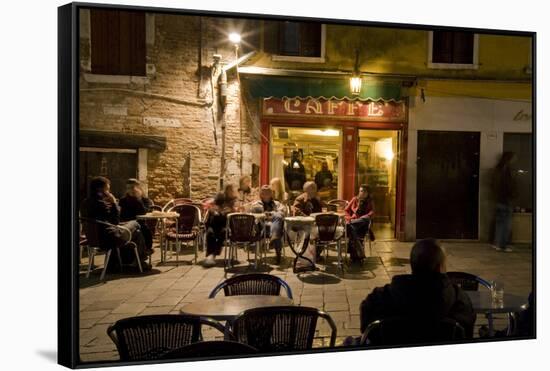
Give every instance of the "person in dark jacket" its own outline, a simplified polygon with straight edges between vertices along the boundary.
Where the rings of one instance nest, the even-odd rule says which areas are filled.
[[[333,176],[328,167],[328,166],[327,162],[323,162],[321,166],[322,166],[321,170],[315,174],[315,182],[319,190],[325,187],[330,187],[332,184],[333,180]]]
[[[365,331],[368,325],[374,321],[390,317],[409,317],[415,322],[424,318],[430,320],[448,318],[456,320],[465,330],[466,337],[472,338],[476,316],[469,298],[458,286],[452,283],[446,274],[446,256],[436,240],[432,239],[425,239],[416,242],[411,251],[410,258],[412,274],[398,275],[393,277],[391,283],[374,289],[360,305],[361,332]]]
[[[122,222],[136,220],[138,215],[143,215],[150,211],[153,204],[151,200],[143,195],[143,191],[140,183],[137,179],[131,178],[126,181],[127,189],[126,194],[120,199],[119,204],[121,209],[120,214],[120,218]],[[153,238],[152,233],[144,220],[138,220],[139,225],[145,241],[146,246],[148,250],[152,250]]]
[[[495,208],[495,228],[494,243],[493,247],[498,251],[511,252],[512,248],[508,245],[510,240],[512,223],[512,213],[513,211],[512,202],[518,195],[516,181],[513,176],[512,168],[512,164],[515,158],[515,152],[504,152],[499,162],[494,170],[492,181],[492,190],[494,194],[496,203]]]
[[[109,179],[100,176],[92,179],[90,182],[89,196],[82,203],[80,209],[80,214],[85,218],[107,222],[115,226],[107,226],[99,225],[99,238],[100,248],[107,250],[117,247],[122,247],[124,242],[122,229],[116,226],[120,225],[131,231],[132,237],[132,241],[136,243],[142,266],[144,270],[150,269],[150,265],[145,262],[149,253],[146,248],[143,236],[141,232],[139,224],[135,221],[128,221],[121,224],[120,215],[120,208],[115,198],[110,192],[110,183]],[[121,257],[124,263],[129,263],[135,259],[134,253],[128,249],[121,249]],[[117,270],[118,259],[111,259],[109,265],[109,270]]]
[[[367,233],[372,233],[371,240],[374,240],[372,231],[370,230],[371,220],[374,213],[374,204],[366,184],[362,184],[359,189],[359,192],[357,196],[353,197],[345,209],[345,215],[348,240],[348,251],[352,262],[356,262],[361,261],[364,257],[364,248],[362,242],[363,239]]]

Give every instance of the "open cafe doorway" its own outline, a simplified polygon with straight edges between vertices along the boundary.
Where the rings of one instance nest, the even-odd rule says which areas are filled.
[[[305,181],[315,181],[321,198],[324,202],[340,198],[342,188],[341,184],[340,167],[342,134],[341,130],[332,128],[290,127],[273,126],[271,130],[270,171],[270,178],[277,177],[284,181],[285,189],[288,193],[291,200],[303,192],[303,185]]]
[[[378,240],[395,239],[396,213],[397,179],[397,155],[399,152],[399,131],[393,130],[359,130],[356,175],[356,192],[361,184],[368,184],[374,202],[375,214],[373,221],[373,232]]]

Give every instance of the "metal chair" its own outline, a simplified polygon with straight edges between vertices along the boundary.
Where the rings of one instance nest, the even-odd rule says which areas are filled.
[[[119,247],[113,246],[111,248],[107,248],[102,244],[100,236],[105,233],[106,228],[117,228],[122,232],[120,238],[123,240],[121,244],[123,248],[127,247],[133,249],[140,272],[144,272],[143,271],[137,246],[132,240],[132,232],[126,227],[105,222],[89,218],[81,217],[79,219],[83,226],[83,231],[87,241],[88,259],[88,267],[86,275],[86,278],[89,278],[94,262],[95,256],[104,253],[105,255],[104,266],[99,280],[104,280],[109,261],[113,250],[116,250],[117,255],[121,269],[123,265]]]
[[[336,237],[337,228],[340,223],[340,217],[335,214],[320,214],[315,217],[315,222],[318,229],[318,238],[316,241],[317,251],[319,251],[319,247],[324,247],[325,251],[325,258],[328,262],[328,249],[330,245],[336,243],[337,249],[337,253],[338,269],[343,270],[342,255],[341,241],[341,237],[337,238]]]
[[[273,275],[257,273],[234,276],[217,285],[212,291],[209,296],[209,298],[213,298],[223,289],[225,296],[246,295],[272,295],[276,296],[280,295],[281,287],[285,289],[287,296],[291,299],[293,299],[291,288],[289,286],[284,280],[279,277]]]
[[[187,243],[192,242],[194,250],[194,262],[197,263],[198,253],[199,233],[201,217],[201,211],[197,206],[190,204],[180,204],[172,207],[169,211],[178,213],[179,214],[177,226],[171,226],[166,234],[166,241],[168,245],[172,243],[176,244],[176,260],[179,261],[179,255],[181,247],[181,243]]]
[[[232,213],[227,216],[226,238],[225,259],[225,270],[231,268],[233,260],[237,260],[237,247],[240,246],[247,248],[248,260],[250,259],[250,247],[255,244],[255,267],[257,267],[257,256],[260,242],[256,235],[255,220],[253,215],[245,213]]]
[[[192,199],[188,198],[177,198],[169,201],[162,207],[162,211],[165,212],[169,211],[169,210],[175,206],[192,203],[194,202]]]
[[[258,353],[258,350],[248,345],[232,341],[199,341],[168,352],[161,356],[160,359],[172,359],[191,358],[214,357],[239,356]]]
[[[238,315],[235,319],[227,324],[228,328],[227,334],[231,339],[257,348],[259,352],[272,352],[306,350],[311,349],[317,325],[318,318],[324,318],[331,328],[330,347],[334,347],[336,338],[337,330],[336,326],[330,315],[315,308],[300,306],[277,306],[256,308],[247,310]]]
[[[148,315],[121,319],[107,329],[107,333],[117,347],[121,361],[138,361],[159,359],[169,352],[198,341],[202,338],[201,331],[202,325],[208,325],[223,333],[225,327],[218,322],[211,319],[196,316],[176,315]]]
[[[446,273],[452,283],[462,288],[462,290],[469,291],[478,291],[480,283],[484,287],[490,290],[491,288],[491,283],[484,279],[475,275],[469,273],[463,272],[458,272],[455,271],[451,272]]]
[[[375,321],[369,324],[362,336],[360,345],[404,345],[461,340],[465,338],[465,332],[462,326],[453,319],[444,318],[439,320],[427,319],[422,319],[411,317],[393,317]]]

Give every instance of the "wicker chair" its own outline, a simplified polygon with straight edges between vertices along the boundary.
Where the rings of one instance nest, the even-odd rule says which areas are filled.
[[[225,296],[246,295],[272,295],[276,296],[280,295],[281,287],[285,289],[287,296],[291,299],[293,299],[291,288],[289,286],[285,281],[278,277],[273,275],[257,273],[234,276],[217,285],[212,291],[209,296],[209,298],[213,298],[223,289]]]
[[[160,359],[165,353],[199,341],[202,337],[201,332],[202,325],[207,325],[215,328],[223,334],[225,327],[218,322],[211,319],[193,316],[179,315],[148,315],[121,319],[107,329],[107,333],[115,344],[119,353],[121,361],[136,361]]]
[[[160,359],[173,359],[192,358],[215,357],[237,356],[241,356],[249,354],[254,354],[258,352],[256,349],[248,345],[232,341],[201,341],[187,345],[164,354]]]
[[[232,268],[233,260],[237,260],[237,246],[247,247],[248,261],[250,257],[250,249],[253,244],[258,248],[259,240],[256,235],[255,220],[254,216],[246,213],[230,213],[227,218],[226,236],[225,261],[225,270]],[[257,268],[257,252],[255,249],[255,265]]]
[[[194,262],[197,263],[200,226],[201,218],[201,211],[197,206],[189,204],[180,204],[172,207],[169,211],[178,213],[179,214],[176,232],[176,225],[170,227],[166,234],[166,241],[168,244],[172,243],[176,244],[176,240],[179,244],[176,248],[177,253],[176,258],[177,262],[179,260],[180,244],[192,242],[194,250]]]
[[[337,253],[338,269],[343,269],[342,257],[341,238],[336,238],[337,227],[338,227],[340,221],[340,217],[335,214],[320,214],[315,217],[315,222],[318,229],[318,239],[316,240],[317,250],[319,252],[321,247],[325,249],[325,259],[328,260],[328,249],[330,245],[336,243]]]
[[[462,288],[462,290],[469,291],[478,291],[480,283],[484,287],[490,290],[492,285],[489,282],[482,278],[472,274],[464,272],[447,272],[447,275],[453,284],[455,284]]]
[[[268,307],[256,308],[244,311],[228,324],[229,328],[228,334],[233,340],[253,346],[260,352],[277,352],[307,350],[312,348],[318,318],[320,317],[326,320],[331,329],[330,347],[334,347],[337,333],[336,325],[330,316],[326,313],[314,308],[299,306],[277,306],[275,307]]]
[[[116,251],[120,266],[122,268],[122,260],[120,252],[120,248],[133,248],[140,273],[143,271],[137,245],[131,241],[132,235],[131,231],[123,226],[110,224],[106,222],[88,218],[82,217],[78,219],[82,223],[82,227],[85,238],[86,247],[88,251],[88,267],[86,275],[86,278],[89,278],[94,262],[95,256],[104,253],[105,255],[104,266],[99,280],[104,280],[112,252],[114,249]],[[117,228],[122,231],[121,236],[123,240],[121,247],[112,246],[114,247],[107,249],[101,243],[101,236],[106,228]]]
[[[428,343],[461,340],[465,338],[465,332],[461,325],[453,319],[428,320],[406,317],[394,317],[375,321],[369,324],[362,336],[361,341],[361,345],[382,345],[386,346],[391,345],[419,344]]]
[[[194,202],[192,199],[188,198],[177,198],[169,201],[162,207],[162,211],[166,212],[168,211],[175,206],[177,206],[185,204],[189,204]]]

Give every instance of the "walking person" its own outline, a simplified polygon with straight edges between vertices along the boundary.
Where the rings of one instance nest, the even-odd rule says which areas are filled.
[[[498,251],[511,252],[512,248],[509,245],[511,235],[512,219],[512,213],[513,211],[512,202],[517,196],[517,185],[512,172],[512,165],[515,159],[515,152],[504,152],[494,171],[492,181],[492,189],[496,200],[495,211],[495,228],[494,243],[493,247]]]

